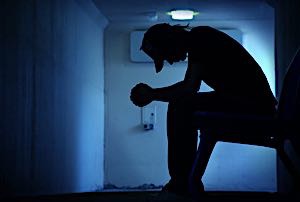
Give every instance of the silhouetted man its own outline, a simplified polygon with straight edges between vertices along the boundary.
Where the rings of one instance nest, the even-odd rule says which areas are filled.
[[[193,115],[195,111],[224,112],[231,112],[274,115],[277,102],[271,91],[267,80],[263,72],[258,64],[244,48],[236,41],[224,33],[208,26],[200,26],[188,30],[188,27],[163,23],[155,25],[149,28],[144,35],[141,48],[145,53],[153,59],[157,73],[161,71],[166,60],[171,65],[175,62],[184,61],[188,56],[188,64],[184,80],[167,87],[159,88],[152,88],[148,85],[143,83],[138,84],[132,89],[130,98],[135,105],[142,107],[153,101],[161,101],[168,102],[167,123],[168,149],[168,166],[171,179],[162,190],[181,194],[189,193],[189,187],[194,186],[197,192],[205,191],[202,183],[195,184],[189,176],[191,172],[197,149],[197,129],[193,124]],[[200,160],[201,166],[201,172],[196,174],[201,178],[203,175],[209,159],[216,142],[213,138],[208,137],[204,138],[200,135],[201,149],[201,156]],[[201,81],[209,85],[215,91],[207,92],[199,92]]]

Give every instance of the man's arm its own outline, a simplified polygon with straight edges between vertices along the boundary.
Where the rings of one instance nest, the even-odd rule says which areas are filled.
[[[140,107],[147,105],[153,101],[158,101],[169,102],[187,94],[197,93],[200,88],[201,80],[201,74],[199,66],[196,64],[194,65],[189,65],[186,72],[184,80],[170,86],[161,88],[152,88],[146,84],[142,83],[137,84],[131,91],[130,98],[132,102],[136,105]]]
[[[186,94],[197,93],[200,88],[201,80],[200,67],[196,64],[190,64],[187,69],[184,80],[170,86],[161,88],[157,88],[153,89],[152,94],[152,96],[153,100],[160,101],[169,102],[173,100]]]

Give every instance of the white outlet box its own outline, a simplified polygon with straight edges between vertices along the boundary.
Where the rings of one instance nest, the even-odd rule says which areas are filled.
[[[154,128],[156,121],[156,106],[154,105],[150,105],[148,106],[142,107],[142,123],[145,130],[150,130],[154,129]]]

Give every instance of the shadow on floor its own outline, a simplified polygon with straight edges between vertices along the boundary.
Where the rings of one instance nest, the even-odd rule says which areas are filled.
[[[208,192],[204,195],[196,199],[189,197],[185,196],[181,196],[170,194],[163,194],[159,192],[155,191],[137,191],[135,192],[102,192],[80,193],[69,194],[53,195],[46,196],[24,197],[20,197],[0,198],[0,202],[10,202],[14,201],[23,202],[83,202],[145,202],[166,202],[173,201],[196,202],[200,201],[203,202],[218,201],[222,202],[226,201],[235,202],[241,201],[242,202],[251,202],[262,201],[266,202],[281,201],[287,202],[288,201],[299,201],[298,194],[288,195],[288,194],[252,192]]]

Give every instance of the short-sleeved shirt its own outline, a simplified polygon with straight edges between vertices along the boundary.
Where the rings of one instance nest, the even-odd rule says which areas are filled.
[[[261,102],[266,102],[273,105],[277,105],[277,101],[272,92],[266,77],[260,66],[241,44],[226,34],[211,27],[205,26],[200,26],[191,29],[190,34],[188,57],[189,64],[197,64],[197,68],[199,68],[199,73],[200,79],[210,86],[217,92],[228,95],[249,97],[249,99],[258,100]]]

